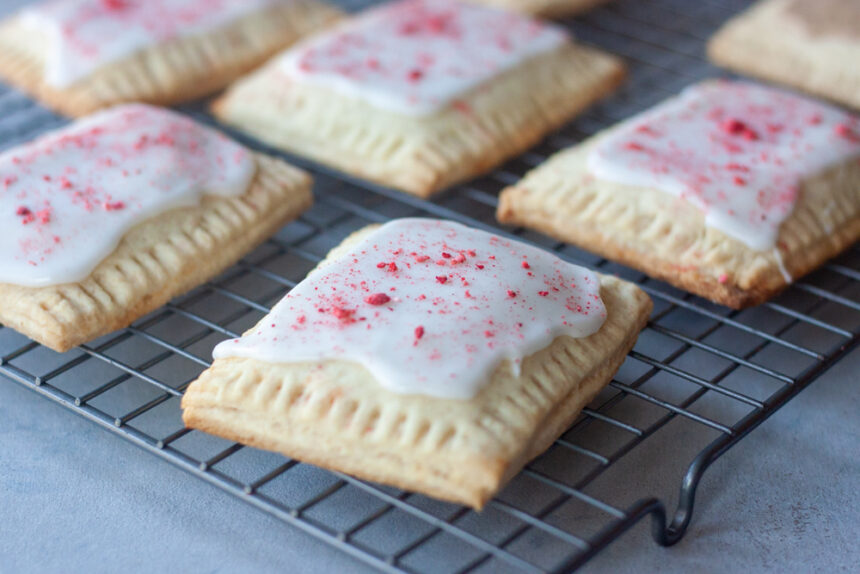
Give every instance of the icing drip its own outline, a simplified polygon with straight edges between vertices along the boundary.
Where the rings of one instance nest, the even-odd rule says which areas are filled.
[[[142,105],[127,105],[102,112],[0,155],[0,273],[0,282],[29,286],[44,286],[78,281],[86,277],[116,246],[127,231],[146,219],[176,207],[198,205],[204,192],[222,196],[236,196],[245,192],[255,172],[255,161],[245,149],[222,135],[173,112]]]
[[[21,13],[21,23],[33,29],[47,34],[47,53],[45,69],[45,82],[56,87],[66,87],[87,76],[104,66],[151,46],[179,37],[208,32],[231,21],[285,0],[52,0],[24,9]]]
[[[557,336],[586,337],[598,331],[607,316],[600,294],[600,280],[595,273],[568,263],[540,249],[446,221],[419,219],[400,219],[382,226],[333,262],[317,270],[285,296],[255,328],[240,339],[222,342],[214,350],[214,358],[245,357],[273,363],[342,359],[362,364],[382,386],[394,392],[463,399],[476,395],[504,359],[510,359],[514,373],[518,373],[521,359],[549,345]]]
[[[793,282],[793,278],[790,274],[785,266],[780,250],[777,248],[773,248],[773,255],[777,263],[778,268],[785,282],[789,284]]]
[[[706,224],[739,240],[756,250],[767,251],[775,245],[780,225],[792,212],[803,180],[830,166],[860,155],[860,120],[831,106],[782,91],[742,82],[719,81],[688,88],[680,95],[630,120],[611,132],[594,146],[588,157],[589,170],[599,179],[630,185],[655,188],[687,200],[705,214]]]
[[[321,85],[387,110],[408,115],[428,115],[440,110],[488,80],[534,56],[554,49],[567,42],[567,34],[561,29],[512,13],[445,0],[405,0],[368,11],[363,15],[286,53],[281,62],[282,70],[295,79]]]

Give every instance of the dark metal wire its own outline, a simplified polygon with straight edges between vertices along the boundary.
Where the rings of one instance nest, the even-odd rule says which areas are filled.
[[[270,149],[317,175],[317,206],[223,275],[120,331],[61,356],[0,327],[0,372],[163,459],[384,572],[472,572],[476,571],[567,572],[577,569],[649,514],[656,542],[671,546],[683,537],[692,517],[697,486],[704,472],[718,458],[855,347],[860,339],[860,250],[856,247],[774,300],[754,310],[729,311],[600,258],[523,229],[499,229],[492,219],[498,192],[554,152],[652,104],[689,83],[720,73],[704,61],[703,43],[717,26],[747,3],[736,0],[621,0],[566,23],[580,39],[626,56],[631,68],[630,81],[620,92],[532,150],[489,175],[425,201],[355,179]],[[182,428],[177,399],[208,362],[213,345],[253,324],[345,235],[366,224],[403,216],[443,217],[518,238],[555,251],[567,259],[636,281],[655,299],[655,312],[621,373],[544,456],[533,462],[483,514],[310,466]],[[697,452],[683,474],[676,510],[645,489],[639,502],[619,503],[597,485],[626,458],[663,440],[666,431],[681,423],[696,429]],[[9,147],[64,122],[16,92],[0,87],[0,146]],[[556,515],[573,503],[593,519],[585,529],[576,519],[561,520]],[[181,108],[203,121],[214,123],[200,103]],[[341,1],[350,10],[370,4],[371,0]],[[268,148],[231,132],[256,149]]]

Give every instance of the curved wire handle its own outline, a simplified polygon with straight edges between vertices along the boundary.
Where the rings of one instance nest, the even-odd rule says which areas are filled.
[[[668,547],[678,543],[685,535],[693,516],[696,492],[704,472],[721,456],[803,390],[822,372],[834,364],[854,348],[860,346],[860,337],[841,349],[834,361],[816,366],[808,371],[793,384],[774,394],[767,402],[762,412],[753,411],[735,425],[732,434],[722,436],[714,440],[691,461],[681,483],[678,502],[670,524],[664,502],[655,497],[640,500],[626,510],[626,517],[603,530],[594,538],[588,549],[563,564],[553,571],[558,574],[568,573],[580,567],[648,515],[652,516],[652,536],[659,545]]]

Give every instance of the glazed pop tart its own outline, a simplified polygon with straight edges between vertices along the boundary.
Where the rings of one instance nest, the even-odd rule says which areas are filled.
[[[310,176],[282,161],[252,152],[221,134],[176,113],[136,103],[100,112],[0,155],[0,322],[60,352],[120,328],[224,270],[291,219],[311,205]]]
[[[187,101],[217,91],[305,35],[328,25],[341,16],[340,12],[318,0],[45,0],[25,7],[0,23],[0,77],[34,96],[48,106],[67,115],[82,116],[100,109],[127,102],[143,102],[166,105]]]
[[[557,155],[502,193],[497,215],[501,222],[529,226],[633,267],[716,302],[736,308],[759,304],[855,242],[860,234],[860,126],[857,117],[826,104],[778,90],[744,82],[710,81],[686,89],[681,95]]]
[[[530,146],[617,86],[623,76],[623,67],[617,58],[574,43],[564,29],[511,12],[447,0],[402,0],[369,10],[337,27],[292,47],[257,73],[236,83],[213,107],[216,117],[273,145],[329,165],[356,176],[425,197],[447,187],[487,171]]]
[[[578,267],[537,248],[444,220],[403,219],[353,234],[241,338],[224,341],[215,348],[213,365],[191,384],[183,398],[184,420],[188,426],[325,467],[480,509],[527,462],[548,448],[615,374],[649,316],[652,301],[635,285]]]
[[[717,64],[745,74],[784,84],[860,110],[860,2],[854,0],[761,0],[745,11],[728,21],[708,42],[708,55]]]

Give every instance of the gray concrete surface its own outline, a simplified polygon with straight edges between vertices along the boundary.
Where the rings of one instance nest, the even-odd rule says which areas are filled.
[[[367,568],[306,535],[280,523],[121,440],[76,415],[5,379],[0,384],[0,573],[57,572],[366,572]],[[854,352],[721,460],[705,475],[692,528],[684,541],[672,549],[656,548],[643,524],[618,541],[589,565],[587,572],[856,572],[860,566],[860,453],[860,352]]]

